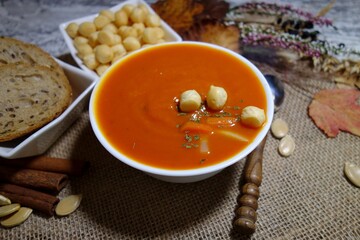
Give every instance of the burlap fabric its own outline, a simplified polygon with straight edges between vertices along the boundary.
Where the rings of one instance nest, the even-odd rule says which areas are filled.
[[[82,115],[49,150],[46,155],[74,159],[84,159],[90,161],[91,166],[83,176],[71,179],[70,184],[60,193],[60,197],[79,193],[83,194],[83,200],[79,210],[67,217],[46,217],[36,212],[23,225],[10,229],[0,229],[0,239],[244,239],[248,238],[233,230],[232,224],[242,181],[241,175],[244,167],[245,159],[226,169],[214,177],[197,183],[181,184],[162,182],[131,168],[112,157],[98,142],[90,126],[88,113],[86,109]],[[276,150],[280,141],[269,135],[265,148],[263,166],[263,180],[260,190],[257,230],[249,239],[360,239],[360,210],[359,206],[360,190],[349,183],[343,173],[344,161],[350,161],[359,164],[359,138],[343,132],[333,139],[328,139],[312,122],[306,110],[313,93],[322,88],[335,87],[325,79],[326,75],[317,74],[300,64],[291,69],[278,71],[264,64],[257,64],[263,72],[275,74],[286,81],[286,98],[281,110],[274,116],[284,118],[290,125],[290,133],[296,140],[296,149],[293,155],[287,158],[281,157]]]
[[[87,109],[82,115],[49,150],[46,155],[57,157],[88,160],[92,166],[81,177],[71,178],[71,183],[60,193],[59,198],[72,194],[83,193],[83,200],[79,210],[67,217],[47,217],[35,211],[26,222],[20,226],[9,229],[0,228],[0,239],[152,239],[352,239],[360,239],[360,190],[349,183],[342,172],[345,160],[360,165],[359,137],[344,132],[334,139],[328,139],[312,122],[307,113],[307,108],[313,94],[319,89],[335,87],[327,81],[325,75],[315,74],[306,65],[295,65],[295,69],[277,70],[261,63],[257,64],[263,72],[275,74],[286,82],[286,99],[281,109],[275,116],[285,119],[290,124],[290,133],[296,140],[296,150],[292,156],[283,159],[277,152],[278,140],[269,135],[265,148],[263,164],[263,180],[260,190],[257,230],[251,237],[243,237],[231,227],[234,218],[245,159],[209,179],[200,182],[187,184],[176,184],[159,181],[127,166],[114,158],[100,145],[91,129]],[[0,8],[1,21],[0,34],[12,36],[38,44],[55,56],[66,52],[66,47],[57,29],[59,22],[94,13],[106,6],[112,6],[118,2],[93,1],[91,5],[84,1],[61,1],[62,7],[54,7],[57,3],[30,1],[5,1]],[[356,13],[359,4],[355,1],[342,1],[332,13],[343,13],[345,22],[350,21],[346,29],[354,24],[347,14]],[[317,1],[313,4],[323,5],[321,1]],[[303,1],[309,3],[312,7],[313,1]],[[15,15],[23,14],[21,18]],[[358,17],[359,13],[351,16]],[[348,33],[355,34],[356,30]]]

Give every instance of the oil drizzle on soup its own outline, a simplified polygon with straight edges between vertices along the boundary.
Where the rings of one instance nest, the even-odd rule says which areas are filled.
[[[266,98],[260,82],[250,68],[235,57],[229,54],[203,46],[193,45],[165,45],[154,49],[150,48],[136,54],[128,56],[106,74],[99,84],[95,100],[94,112],[101,131],[112,146],[131,158],[143,164],[166,169],[189,169],[205,167],[218,163],[236,154],[246,147],[254,139],[261,129],[249,128],[236,121],[230,126],[221,124],[207,123],[207,118],[224,120],[225,116],[236,120],[243,108],[250,105],[259,107],[266,111]],[[189,89],[195,89],[204,100],[210,85],[220,86],[227,90],[228,98],[222,111],[209,111],[203,103],[202,109],[194,113],[182,113],[178,111],[178,104],[177,100],[182,92]],[[181,128],[189,121],[202,123],[211,127],[211,133],[201,132],[192,133]],[[230,131],[249,140],[248,143],[221,133],[222,130]],[[203,142],[206,142],[207,151],[201,151]]]

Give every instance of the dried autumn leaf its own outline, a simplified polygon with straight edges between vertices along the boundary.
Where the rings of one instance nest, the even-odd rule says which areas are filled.
[[[193,25],[195,15],[199,14],[203,11],[204,7],[203,5],[199,3],[192,0],[161,0],[152,4],[151,6],[157,14],[175,30],[179,33],[188,29]]]
[[[201,3],[204,7],[203,11],[198,15],[194,17],[196,17],[196,21],[209,20],[223,20],[229,10],[229,8],[230,4],[228,2],[219,0],[200,0]]]
[[[206,23],[192,28],[183,35],[184,39],[188,40],[205,42],[215,44],[227,48],[236,52],[239,52],[239,40],[240,34],[239,29],[233,26],[226,26],[222,24],[218,23]]]
[[[360,91],[352,89],[332,89],[328,90],[322,90],[315,94],[314,98],[309,107],[309,114],[310,116],[318,127],[323,130],[328,137],[336,137],[341,129],[343,131],[349,132],[355,135],[360,136]]]

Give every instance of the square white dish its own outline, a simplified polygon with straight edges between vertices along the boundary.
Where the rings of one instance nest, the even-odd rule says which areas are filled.
[[[58,117],[46,125],[31,134],[18,138],[14,140],[0,143],[0,157],[11,159],[25,157],[35,156],[44,153],[81,114],[84,108],[88,106],[88,101],[92,90],[97,80],[92,77],[92,76],[77,68],[62,61],[58,60],[57,61],[63,69],[69,81],[72,88],[73,100],[67,109]]]
[[[67,33],[65,29],[71,23],[75,23],[80,24],[87,21],[93,21],[98,14],[91,15],[75,19],[62,23],[59,26],[60,31],[69,49],[70,53],[74,59],[81,69],[90,74],[97,79],[99,79],[99,77],[95,72],[84,65],[82,60],[78,57],[77,52],[73,44],[73,40]],[[164,38],[166,42],[178,42],[183,40],[165,21],[161,20],[161,25],[160,25],[163,29],[165,33],[165,37]],[[150,13],[156,14],[154,10],[143,0],[129,0],[123,2],[108,9],[115,12],[122,8],[125,4],[131,4],[135,5],[142,4],[147,7]]]

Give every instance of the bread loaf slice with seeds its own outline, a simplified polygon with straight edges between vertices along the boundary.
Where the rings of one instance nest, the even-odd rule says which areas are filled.
[[[29,133],[39,128],[48,123],[61,114],[67,108],[71,101],[71,87],[68,80],[65,75],[58,72],[50,68],[36,64],[18,63],[19,64],[9,63],[0,66],[0,142],[8,141]]]
[[[0,65],[12,63],[20,63],[37,64],[48,67],[53,70],[58,72],[64,74],[62,69],[54,59],[51,55],[35,45],[18,40],[13,38],[5,37],[0,37]]]

